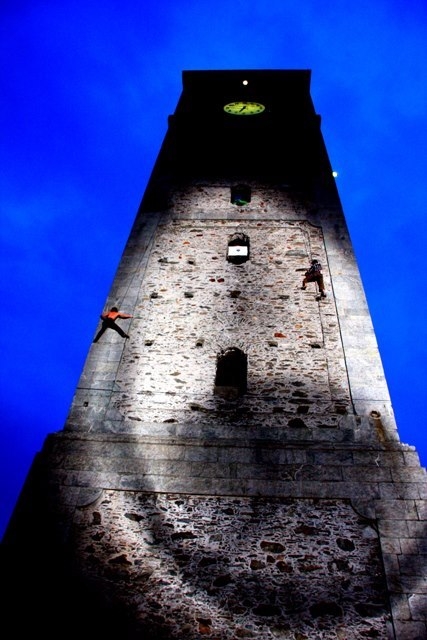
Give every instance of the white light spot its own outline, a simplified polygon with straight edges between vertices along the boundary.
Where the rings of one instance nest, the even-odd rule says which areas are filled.
[[[338,177],[338,172],[334,171],[333,170],[332,175],[335,179],[336,178]]]

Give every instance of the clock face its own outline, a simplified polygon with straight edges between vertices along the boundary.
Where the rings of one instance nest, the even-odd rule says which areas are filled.
[[[238,101],[229,103],[224,106],[224,112],[235,115],[253,115],[261,113],[265,110],[265,106],[259,103],[254,102],[242,101]]]

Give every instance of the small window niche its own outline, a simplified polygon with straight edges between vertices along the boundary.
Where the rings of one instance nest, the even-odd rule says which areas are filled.
[[[215,384],[213,393],[227,400],[233,400],[243,395],[247,389],[247,356],[243,351],[236,347],[230,347],[220,352],[217,356]]]
[[[248,204],[251,200],[251,188],[246,185],[240,184],[235,186],[231,187],[231,198],[230,200],[232,204],[239,206],[244,206]]]
[[[245,233],[237,232],[230,237],[228,242],[227,253],[227,260],[234,264],[241,264],[249,260],[250,252],[250,243],[249,238]]]

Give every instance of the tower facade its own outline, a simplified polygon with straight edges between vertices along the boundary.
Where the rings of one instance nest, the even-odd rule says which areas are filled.
[[[24,599],[31,611],[31,629],[38,625],[46,638],[57,637],[58,624],[78,633],[82,626],[105,637],[157,639],[351,639],[426,640],[426,547],[427,480],[414,448],[400,443],[386,382],[354,252],[310,91],[310,71],[184,71],[183,89],[146,189],[104,308],[115,306],[132,317],[122,321],[129,340],[110,330],[91,346],[64,429],[49,436],[36,457],[2,543],[11,602]],[[321,297],[316,282],[301,288],[304,275],[314,258],[322,264],[326,298]]]

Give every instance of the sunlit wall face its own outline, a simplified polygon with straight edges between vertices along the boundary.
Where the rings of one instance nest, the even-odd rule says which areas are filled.
[[[288,193],[260,185],[252,190],[251,203],[240,208],[230,201],[231,186],[190,184],[186,189],[176,189],[171,197],[171,208],[148,237],[143,234],[130,239],[109,298],[134,315],[131,321],[124,321],[131,336],[126,342],[112,332],[91,348],[79,395],[87,393],[87,383],[103,387],[98,396],[98,413],[92,413],[93,399],[87,398],[87,419],[92,421],[91,430],[105,430],[106,422],[113,431],[138,433],[141,425],[147,423],[249,424],[262,418],[265,425],[286,427],[295,415],[304,415],[307,425],[338,426],[343,414],[353,414],[338,319],[333,301],[324,240],[321,230],[307,222],[307,210]],[[214,391],[218,354],[229,348],[239,348],[247,357],[247,389],[236,404],[228,406]],[[324,264],[324,279],[331,299],[319,310],[317,284],[310,284],[305,292],[301,290],[302,279],[314,255]],[[249,239],[250,249],[249,259],[237,265],[228,259],[229,240],[240,233]]]

